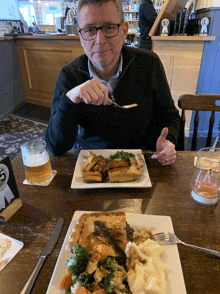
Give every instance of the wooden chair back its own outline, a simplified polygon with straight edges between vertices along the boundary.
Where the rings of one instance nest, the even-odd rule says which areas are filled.
[[[219,106],[215,104],[218,99],[219,101],[218,105],[220,105],[220,95],[210,94],[203,94],[195,95],[189,94],[185,94],[180,96],[178,102],[178,106],[182,109],[181,120],[181,125],[180,132],[178,140],[178,149],[180,150],[184,150],[185,125],[186,119],[185,112],[186,110],[190,110],[195,111],[193,136],[191,147],[191,151],[195,151],[197,146],[198,127],[199,123],[199,111],[211,111],[211,113],[209,123],[209,128],[205,147],[210,147],[212,138],[213,127],[215,120],[215,113],[216,111],[220,111],[220,106]]]

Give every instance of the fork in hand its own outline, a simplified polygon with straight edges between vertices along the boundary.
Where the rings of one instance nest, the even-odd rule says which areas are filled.
[[[108,102],[108,106],[109,105],[113,104],[120,108],[125,109],[134,108],[132,107],[136,107],[139,105],[135,103],[136,104],[131,104],[122,106],[118,105],[115,101],[110,101],[112,102]]]
[[[152,239],[158,242],[158,243],[165,242],[176,244],[179,243],[185,246],[187,246],[191,248],[196,249],[203,252],[220,257],[220,252],[218,251],[208,249],[192,245],[184,242],[179,239],[175,234],[168,232],[164,232],[160,233],[157,233],[152,235],[151,238]]]

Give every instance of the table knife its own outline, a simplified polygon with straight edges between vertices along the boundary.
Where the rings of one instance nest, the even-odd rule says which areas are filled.
[[[61,218],[60,218],[55,228],[54,229],[50,238],[35,268],[20,294],[26,294],[30,293],[31,290],[37,276],[47,256],[51,254],[57,242],[62,229],[63,224],[64,220]]]

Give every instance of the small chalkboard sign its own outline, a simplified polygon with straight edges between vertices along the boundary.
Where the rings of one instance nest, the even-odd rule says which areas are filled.
[[[22,202],[19,198],[19,194],[12,167],[11,162],[9,157],[7,157],[0,161],[0,221],[5,222],[22,206]]]

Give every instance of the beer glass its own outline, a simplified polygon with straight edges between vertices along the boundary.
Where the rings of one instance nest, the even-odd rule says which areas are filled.
[[[25,173],[25,177],[28,182],[32,184],[40,184],[44,183],[49,180],[52,176],[52,171],[48,152],[46,148],[46,142],[42,140],[38,139],[36,140],[28,141],[21,146],[21,149],[24,167]]]

